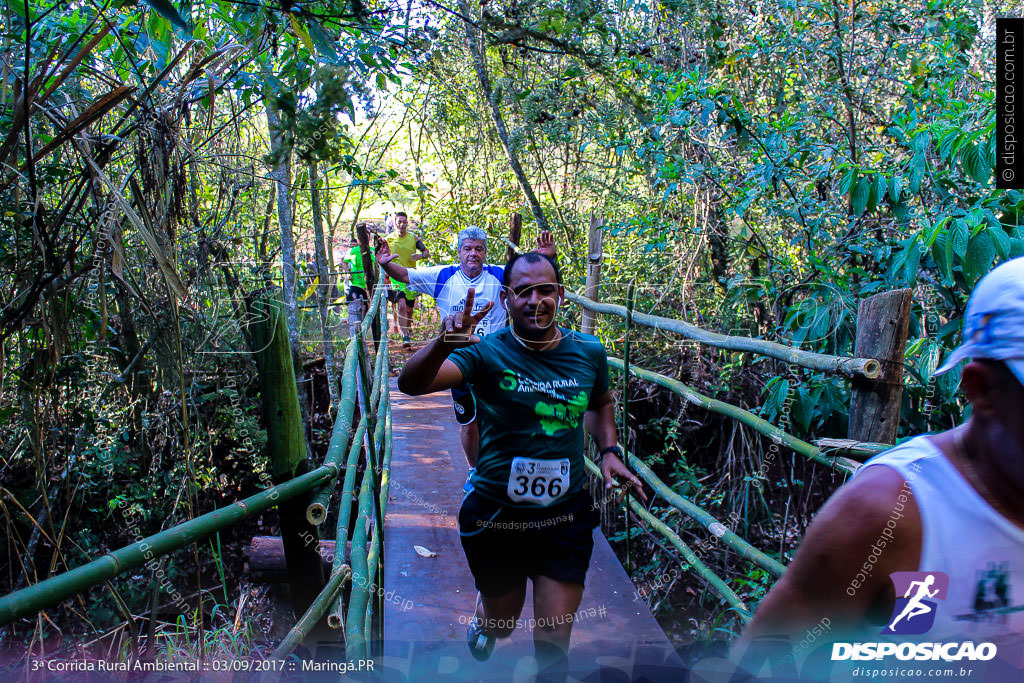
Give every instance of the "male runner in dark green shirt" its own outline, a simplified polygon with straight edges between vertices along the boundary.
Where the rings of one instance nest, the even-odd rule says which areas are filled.
[[[493,302],[471,316],[473,291],[469,291],[464,310],[444,319],[441,335],[410,358],[398,379],[400,391],[414,395],[439,391],[471,380],[477,397],[481,439],[473,490],[464,499],[459,518],[462,543],[481,598],[477,603],[476,622],[469,630],[470,650],[479,660],[489,657],[495,638],[509,636],[524,604],[527,577],[534,581],[535,646],[539,672],[550,671],[565,663],[571,634],[572,618],[580,603],[593,544],[592,531],[598,520],[584,482],[583,428],[592,434],[602,455],[601,470],[608,490],[617,477],[646,501],[640,482],[620,460],[604,349],[596,338],[555,326],[557,309],[564,296],[556,262],[532,252],[514,257],[505,268],[501,301],[510,314],[511,326],[481,339],[471,334],[476,324],[490,310]]]

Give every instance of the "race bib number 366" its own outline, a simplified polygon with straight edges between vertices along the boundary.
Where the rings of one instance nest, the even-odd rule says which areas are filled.
[[[525,502],[547,506],[568,492],[570,481],[570,468],[568,459],[550,460],[516,457],[512,461],[507,490],[508,498],[515,502]]]

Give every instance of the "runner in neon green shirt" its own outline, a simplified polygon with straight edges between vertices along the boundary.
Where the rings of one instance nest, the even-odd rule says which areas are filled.
[[[406,212],[396,212],[395,217],[396,232],[387,237],[387,242],[392,253],[397,255],[398,263],[407,268],[414,268],[417,261],[428,258],[430,253],[419,238],[408,230],[408,220]],[[393,303],[398,327],[402,336],[403,345],[407,347],[411,344],[410,327],[416,301],[417,292],[408,288],[406,284],[392,278],[388,298]]]
[[[355,334],[355,331],[364,318],[369,302],[364,268],[359,244],[353,244],[345,258],[348,268],[348,285],[346,289],[346,299],[350,336]]]

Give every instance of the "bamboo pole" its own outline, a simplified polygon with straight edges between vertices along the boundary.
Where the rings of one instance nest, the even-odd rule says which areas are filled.
[[[648,370],[632,366],[629,371],[640,378],[663,386],[682,396],[686,400],[707,410],[731,417],[744,424],[769,437],[774,441],[808,458],[845,474],[852,475],[861,464],[846,458],[825,455],[815,446],[787,433],[763,419],[744,409],[701,394],[682,382]],[[609,365],[621,370],[623,366],[622,360],[612,357],[608,357]]]
[[[352,540],[350,564],[353,572],[353,588],[350,596],[345,628],[346,632],[346,655],[349,661],[367,658],[363,624],[369,594],[368,587],[369,582],[367,550],[367,528],[369,520],[368,509],[372,492],[373,471],[372,467],[365,467],[359,494],[358,514]]]
[[[713,347],[736,351],[757,353],[789,363],[815,370],[852,376],[862,376],[872,380],[882,371],[880,362],[872,358],[844,357],[813,353],[767,340],[725,335],[704,330],[686,322],[638,312],[632,312],[633,323],[652,328],[676,333],[694,341]],[[625,306],[596,302],[567,290],[565,298],[587,309],[600,313],[625,317]]]
[[[373,582],[375,569],[370,562],[371,556],[376,555],[383,561],[382,548],[375,549],[373,541],[367,549],[367,538],[371,515],[378,520],[373,525],[374,529],[382,529],[381,514],[377,504],[376,477],[373,468],[367,464],[360,489],[359,502],[350,553],[350,564],[353,568],[353,589],[350,595],[348,612],[345,621],[345,636],[349,660],[366,659],[365,619],[370,605],[369,587]],[[385,448],[385,432],[387,419],[381,420],[372,438],[381,443],[381,451]],[[350,654],[354,649],[359,655]]]
[[[276,480],[293,476],[301,463],[306,460],[306,448],[291,350],[283,307],[275,295],[258,297],[251,306],[256,320],[247,326],[252,336],[253,354],[258,366],[263,409],[267,428],[267,452],[272,464],[272,474]]]
[[[629,452],[628,459],[630,465],[662,498],[688,516],[702,524],[710,533],[743,557],[760,566],[776,577],[781,577],[786,567],[751,545],[720,522],[715,517],[669,487],[640,459]]]
[[[380,566],[382,543],[382,530],[374,526],[370,540],[367,558],[367,577],[372,580],[377,589],[374,593],[378,604],[377,609],[378,613],[382,613],[382,601],[384,592],[381,588],[381,584],[377,579]],[[363,628],[362,632],[364,641],[368,645],[366,654],[372,656],[370,645],[372,641],[372,630],[374,607],[374,601],[368,597],[364,612],[362,616]]]
[[[364,336],[375,326],[374,316],[378,314],[385,291],[386,287],[380,286],[375,289],[368,305],[368,308],[363,320],[360,324],[359,333]],[[386,273],[382,269],[380,276],[382,278],[386,277]]]
[[[863,462],[875,455],[889,449],[893,448],[893,444],[887,443],[864,442],[848,439],[821,438],[814,442],[824,454],[833,454],[848,457],[859,462]]]
[[[388,396],[384,419],[385,425],[383,451],[383,460],[380,487],[380,499],[381,515],[386,516],[390,476],[390,466],[393,446],[392,417],[390,401]],[[377,571],[378,577],[378,586],[384,586],[383,573],[384,560],[383,555],[383,527],[379,540],[380,546],[380,560]],[[384,619],[385,613],[383,604],[384,596],[379,594],[379,632],[382,640],[385,629]],[[386,397],[389,393],[389,386],[385,384],[384,389]]]
[[[366,430],[366,421],[361,419],[359,423],[354,437],[351,442],[346,466],[341,498],[336,535],[336,548],[344,549],[346,545],[337,544],[348,544],[348,528],[351,517],[352,500],[355,494],[355,481],[357,474],[359,456],[361,452]],[[344,562],[344,552],[335,555],[335,568]]]
[[[622,418],[620,434],[623,444],[629,449],[628,414],[629,409],[630,365],[630,341],[633,319],[633,312],[635,297],[635,283],[631,281],[627,289],[627,303],[625,311],[625,332],[623,352],[622,395],[621,402]],[[631,531],[628,509],[624,509],[625,516],[626,560],[627,558],[626,571],[628,576],[632,576]],[[626,497],[628,503],[630,494],[627,488]]]
[[[629,504],[635,514],[648,523],[666,539],[671,545],[677,549],[696,574],[711,586],[714,591],[739,611],[741,617],[746,621],[750,619],[749,609],[728,585],[705,565],[680,537],[663,522],[644,508],[631,496]],[[600,467],[585,458],[585,463],[588,469],[596,475],[600,475]]]
[[[353,440],[346,471],[336,536],[336,548],[338,543],[348,543],[348,528],[351,516],[352,500],[354,496],[354,486],[359,453],[365,436],[366,428],[366,421],[361,419],[355,440]],[[343,615],[343,602],[339,597],[335,602],[328,616],[327,622],[329,627],[337,629],[346,628],[345,624],[346,620]],[[377,429],[371,438],[375,440],[382,440],[386,429],[390,429],[390,407],[388,403],[387,419],[378,421]],[[335,566],[339,565],[344,559],[341,555],[335,554]],[[359,515],[363,514],[361,498],[357,512],[357,526]],[[386,401],[388,397],[386,393],[382,397],[382,401]],[[387,454],[389,463],[391,454]],[[353,550],[355,541],[353,533]]]
[[[354,346],[356,341],[352,340],[349,344],[344,364],[343,377],[345,378],[337,416],[324,462],[340,466],[342,455],[348,451],[350,433],[356,400],[356,383],[347,379],[354,376],[357,357]],[[327,514],[327,510],[336,482],[336,478],[328,482],[322,489],[315,493],[306,510],[306,518],[309,523],[318,526],[323,522]]]
[[[337,474],[337,466],[325,465],[312,471],[220,509],[213,511],[107,554],[91,562],[0,598],[0,626],[58,603],[95,585],[203,538],[217,531],[310,491]]]
[[[351,568],[347,565],[343,565],[340,569],[332,573],[331,577],[324,588],[313,601],[308,609],[290,630],[286,636],[272,654],[270,660],[284,660],[302,640],[307,637],[339,594],[343,587],[345,582],[351,579],[352,573]]]

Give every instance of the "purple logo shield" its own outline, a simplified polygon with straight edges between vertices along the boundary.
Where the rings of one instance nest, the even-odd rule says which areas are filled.
[[[925,633],[933,626],[938,607],[936,600],[946,600],[949,582],[948,576],[942,572],[895,572],[889,575],[894,586],[896,599],[892,615],[889,624],[882,630],[883,634],[915,635]]]

